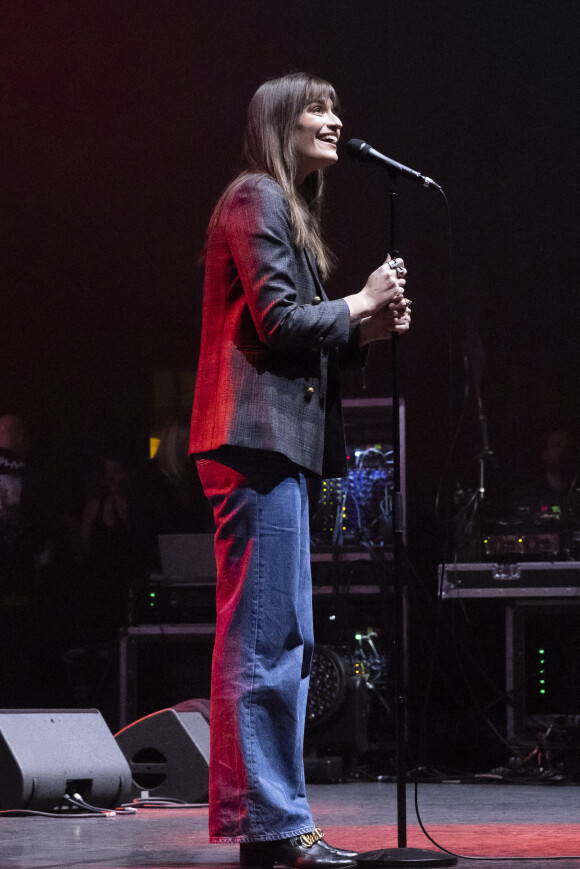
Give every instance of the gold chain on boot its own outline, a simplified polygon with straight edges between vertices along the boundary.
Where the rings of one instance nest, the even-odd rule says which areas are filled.
[[[311,847],[317,842],[321,840],[324,836],[324,831],[317,827],[311,832],[306,834],[302,834],[299,838],[301,843],[302,844],[307,847]]]

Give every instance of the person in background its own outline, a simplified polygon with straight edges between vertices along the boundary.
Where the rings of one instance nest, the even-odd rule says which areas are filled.
[[[517,521],[529,525],[532,533],[540,531],[552,534],[551,554],[558,550],[558,557],[575,560],[580,559],[580,458],[577,439],[572,428],[558,425],[547,434],[541,454],[542,469],[535,478],[516,488],[512,494],[510,508]],[[545,538],[542,545],[548,545]],[[543,550],[537,556],[539,561]]]
[[[0,415],[0,592],[5,594],[26,595],[32,590],[33,578],[33,555],[30,541],[27,537],[26,488],[27,460],[30,448],[30,439],[27,427],[21,418],[13,414]]]
[[[513,504],[521,514],[529,513],[533,517],[539,518],[544,514],[549,518],[565,516],[570,508],[578,482],[580,467],[580,458],[577,441],[572,430],[564,426],[559,426],[548,433],[541,453],[542,469],[537,476],[515,490],[512,496]]]
[[[111,641],[116,639],[119,627],[127,623],[128,593],[136,571],[136,555],[131,530],[132,521],[128,471],[124,462],[115,455],[103,458],[97,478],[92,481],[90,493],[84,508],[80,529],[79,599],[78,610],[80,624],[79,639],[94,641]]]
[[[28,705],[29,699],[29,686],[31,681],[30,662],[32,646],[31,631],[35,579],[33,538],[27,502],[27,466],[30,447],[30,439],[27,426],[19,416],[9,413],[0,416],[0,705],[4,707]]]
[[[188,445],[190,426],[188,418],[177,416],[170,420],[163,428],[156,453],[146,466],[139,482],[135,501],[134,526],[138,549],[141,555],[145,575],[160,569],[159,558],[158,535],[163,534],[183,534],[206,533],[214,530],[213,515],[210,506],[204,494],[196,467],[189,459]]]
[[[210,838],[212,842],[239,842],[243,869],[267,869],[277,862],[289,867],[337,869],[353,866],[357,853],[330,846],[313,820],[305,790],[303,762],[304,723],[313,645],[309,528],[306,482],[308,476],[345,476],[346,462],[338,379],[339,365],[363,365],[366,344],[409,329],[410,315],[403,291],[406,272],[402,260],[389,258],[371,273],[363,288],[342,299],[329,301],[322,286],[333,261],[321,234],[323,170],[337,163],[341,128],[335,91],[327,81],[300,72],[264,83],[250,102],[245,135],[244,167],[219,200],[210,221],[206,245],[202,337],[189,445],[216,522],[217,620],[211,687]]]

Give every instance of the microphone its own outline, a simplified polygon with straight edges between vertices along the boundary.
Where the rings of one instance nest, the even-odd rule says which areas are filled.
[[[432,179],[388,157],[377,151],[365,142],[359,139],[351,139],[346,146],[348,152],[351,157],[362,162],[366,162],[373,163],[393,173],[400,174],[416,180],[424,187],[432,187],[436,188],[442,192],[442,188]]]

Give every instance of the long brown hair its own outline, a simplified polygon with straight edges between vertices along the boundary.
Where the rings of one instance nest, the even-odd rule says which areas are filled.
[[[218,220],[222,205],[229,195],[248,175],[261,173],[270,176],[283,188],[288,200],[295,244],[300,248],[308,248],[314,255],[323,278],[327,277],[333,263],[333,257],[322,238],[320,217],[323,195],[323,172],[319,170],[310,173],[300,186],[296,186],[297,162],[294,133],[298,118],[307,106],[314,102],[330,100],[333,109],[337,109],[337,97],[334,88],[327,81],[305,73],[294,73],[267,81],[259,87],[249,104],[243,151],[243,170],[228,186],[216,206],[209,225],[210,231]]]

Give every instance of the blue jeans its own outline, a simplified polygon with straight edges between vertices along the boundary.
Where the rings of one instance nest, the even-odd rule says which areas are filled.
[[[216,637],[213,657],[210,726],[210,799],[209,822],[210,842],[277,840],[313,831],[315,827],[306,797],[303,764],[303,739],[313,640],[308,507],[305,477],[298,467],[278,454],[255,450],[231,449],[218,459],[199,459],[199,476],[213,508],[216,526],[215,547],[218,572]]]

